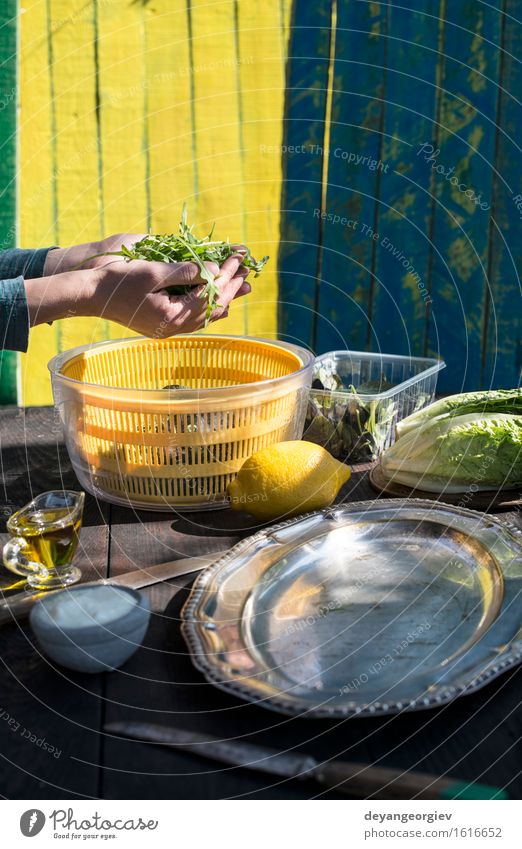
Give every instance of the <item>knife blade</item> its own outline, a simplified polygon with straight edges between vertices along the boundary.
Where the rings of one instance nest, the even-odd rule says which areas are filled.
[[[220,551],[210,554],[184,558],[157,565],[146,567],[106,579],[101,579],[81,583],[81,586],[91,586],[113,584],[138,589],[204,569],[224,555],[227,551]],[[26,593],[22,592],[0,603],[0,625],[22,618],[28,615],[34,604],[42,599],[62,590],[56,590]]]
[[[181,749],[218,762],[287,778],[310,779],[339,792],[365,799],[508,799],[506,792],[493,786],[423,773],[337,760],[320,762],[313,757],[291,750],[282,751],[255,744],[218,739],[209,735],[168,726],[134,722],[116,722],[106,724],[103,730],[108,733],[140,741]]]
[[[116,722],[105,725],[104,731],[135,739],[181,749],[223,763],[281,776],[299,778],[305,776],[318,765],[314,758],[298,753],[280,751],[240,742],[221,740],[196,732],[146,723],[135,722],[125,723]]]

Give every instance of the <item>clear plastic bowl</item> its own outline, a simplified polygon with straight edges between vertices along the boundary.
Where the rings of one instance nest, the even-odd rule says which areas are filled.
[[[301,438],[315,357],[303,348],[277,341],[209,334],[193,334],[161,339],[134,338],[83,346],[60,354],[49,363],[55,404],[63,425],[66,445],[76,474],[83,488],[105,500],[127,506],[157,510],[198,510],[226,506],[226,487],[249,456],[272,443]]]
[[[396,423],[432,402],[435,394],[438,373],[446,364],[438,359],[348,351],[332,351],[319,356],[316,360],[303,438],[323,446],[337,459],[349,463],[368,462],[374,460],[395,441]],[[318,380],[326,387],[321,390]]]

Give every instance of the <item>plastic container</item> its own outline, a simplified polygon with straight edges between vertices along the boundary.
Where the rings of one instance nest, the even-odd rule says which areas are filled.
[[[205,334],[176,336],[168,339],[132,338],[80,347],[58,355],[49,363],[55,404],[59,412],[71,461],[81,486],[102,499],[127,506],[157,510],[173,508],[180,510],[213,508],[226,505],[226,487],[247,458],[263,447],[282,440],[299,439],[302,434],[314,359],[308,351],[289,344],[260,339]],[[172,383],[185,388],[163,389]]]
[[[430,403],[434,397],[438,373],[446,364],[437,359],[348,351],[333,351],[322,355],[315,361],[314,374],[303,438],[322,445],[337,459],[352,463],[373,461],[395,441],[395,430],[397,422]],[[318,388],[321,382],[326,389]]]

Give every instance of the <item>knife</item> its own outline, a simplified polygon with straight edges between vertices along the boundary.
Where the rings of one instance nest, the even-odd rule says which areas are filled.
[[[211,736],[176,728],[137,722],[117,722],[107,724],[104,728],[105,732],[132,739],[181,749],[215,761],[273,775],[314,781],[343,793],[360,798],[385,799],[508,799],[507,794],[502,790],[492,786],[422,773],[336,760],[321,762],[310,756],[291,750],[281,751],[248,743],[221,740]]]
[[[138,589],[204,569],[224,555],[227,551],[220,551],[209,554],[184,558],[149,567],[143,567],[138,570],[118,575],[108,579],[100,579],[82,583],[81,586],[90,586],[112,584]],[[0,625],[8,623],[27,616],[34,605],[43,598],[63,590],[58,588],[57,590],[27,593],[23,592],[11,598],[0,603]]]

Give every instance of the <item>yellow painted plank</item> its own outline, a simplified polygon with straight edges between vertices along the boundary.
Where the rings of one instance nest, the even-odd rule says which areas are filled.
[[[87,17],[84,12],[85,0],[51,0],[52,21],[64,21],[63,25],[55,29],[52,35],[53,66],[56,124],[56,156],[59,167],[57,179],[58,229],[60,240],[65,244],[76,243],[98,238],[102,235],[100,223],[101,199],[98,180],[98,162],[95,90],[96,80],[94,56],[94,15]]]
[[[130,3],[126,0],[28,0],[22,20],[21,47],[21,236],[23,245],[71,244],[119,231],[172,232],[177,226],[183,200],[189,204],[190,217],[201,234],[216,220],[216,235],[247,240],[256,254],[271,253],[271,262],[249,298],[237,304],[230,318],[218,326],[225,332],[273,335],[276,331],[277,259],[281,165],[277,148],[283,139],[284,59],[291,3],[223,0],[209,4],[207,0],[155,0],[154,4]],[[70,319],[32,331],[29,353],[23,359],[23,396],[25,403],[49,403],[52,398],[45,364],[55,351],[103,338],[128,335],[129,331],[99,319]],[[260,144],[275,148],[273,152],[260,155]]]
[[[101,172],[101,130],[96,111],[99,85],[96,56],[97,18],[105,4],[96,0],[86,5],[84,0],[51,0],[52,19],[65,22],[53,32],[53,72],[55,99],[57,160],[59,164],[71,162],[72,166],[59,173],[57,180],[58,215],[60,242],[65,245],[83,242],[103,236],[104,194]],[[98,318],[70,318],[57,323],[57,343],[60,350],[108,338],[108,321]]]
[[[20,21],[19,144],[19,226],[21,247],[34,247],[52,245],[56,239],[53,210],[53,182],[51,138],[51,115],[49,107],[50,91],[47,38],[48,23],[45,0],[26,0]],[[20,367],[23,387],[22,402],[36,404],[50,403],[51,397],[47,363],[56,350],[54,329],[46,325],[34,329],[31,333],[28,354],[20,356]]]
[[[20,41],[21,45],[20,68],[19,162],[20,170],[19,192],[22,203],[20,214],[20,234],[21,246],[44,245],[55,239],[52,199],[52,171],[51,148],[49,144],[51,129],[49,103],[49,90],[50,86],[46,38],[41,35],[47,31],[47,17],[45,0],[28,0],[20,17]]]
[[[197,202],[194,206],[199,230],[206,230],[214,221],[216,238],[229,237],[234,240],[242,237],[242,199],[240,118],[238,107],[237,76],[237,59],[234,4],[233,0],[220,0],[209,7],[208,0],[191,0],[192,55],[194,76],[195,150],[197,173]],[[242,334],[245,330],[243,305],[239,302],[231,307],[230,317],[219,325],[221,331]]]
[[[51,132],[47,142],[51,155],[51,181],[55,191],[56,207],[55,235],[60,245],[68,245],[97,238],[101,235],[97,135],[95,107],[94,20],[92,4],[86,10],[84,0],[48,0],[47,7],[51,16],[47,23],[47,61],[52,55],[52,70],[48,71],[50,83],[46,104],[51,116]],[[49,379],[42,374],[50,345],[49,329],[41,328],[32,333],[29,350],[22,363],[22,394],[25,403],[50,403],[51,397]],[[54,324],[51,333],[55,338],[55,350],[105,338],[107,331],[107,323],[98,319],[71,318]],[[21,101],[28,97],[29,82],[22,86]],[[21,197],[22,218],[25,210],[25,197]]]
[[[100,2],[97,15],[99,32],[98,44],[101,127],[101,151],[103,166],[102,180],[103,188],[103,227],[105,234],[120,232],[147,232],[146,175],[146,152],[144,148],[145,62],[145,48],[143,34],[143,14],[141,5],[125,3],[125,15],[121,2],[108,3]]]
[[[144,37],[143,7],[138,3],[130,4],[121,1],[108,3],[98,0],[96,20],[98,33],[98,76],[100,111],[100,135],[101,179],[100,192],[102,229],[104,235],[120,232],[139,233],[148,232],[148,207],[146,131],[146,72],[145,68],[146,48]],[[108,321],[105,335],[109,338],[118,338],[135,334],[117,324]]]
[[[277,0],[266,0],[262,3],[238,3],[239,64],[238,68],[240,108],[243,147],[242,179],[244,186],[243,236],[255,256],[270,255],[270,260],[258,281],[253,281],[252,293],[247,300],[246,333],[270,337],[277,335],[277,257],[279,240],[281,181],[281,146],[283,142],[283,131],[286,41],[289,25],[290,3],[282,4]]]
[[[144,7],[146,52],[146,101],[148,114],[147,129],[150,168],[149,191],[151,210],[151,228],[153,232],[170,233],[177,229],[183,202],[187,200],[191,221],[195,215],[194,180],[195,170],[192,147],[191,93],[191,71],[186,0],[158,0],[154,4],[154,10]]]

